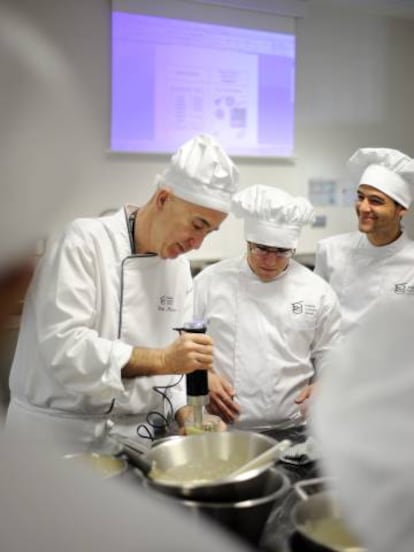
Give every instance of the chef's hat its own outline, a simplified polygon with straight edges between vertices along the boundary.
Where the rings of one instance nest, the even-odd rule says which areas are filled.
[[[172,157],[169,166],[159,178],[158,186],[168,186],[176,196],[187,201],[209,208],[227,213],[230,209],[232,195],[237,191],[239,172],[234,164],[214,138],[205,134],[200,134],[182,145]]]
[[[255,185],[236,193],[233,198],[232,211],[236,216],[244,219],[244,234],[247,241],[264,245],[286,248],[296,248],[302,226],[314,222],[314,210],[309,201],[303,197],[294,197],[282,190],[271,186]]]
[[[397,150],[385,148],[361,148],[354,153],[348,161],[347,166],[351,172],[359,182],[359,185],[364,184],[369,185],[383,192],[405,208],[409,207],[413,199],[414,189],[414,162],[411,158]]]
[[[360,536],[369,550],[388,552],[392,550],[411,552],[414,548],[414,480],[412,476],[414,463],[414,372],[412,368],[414,355],[414,343],[412,336],[414,311],[408,283],[400,296],[386,298],[367,313],[360,325],[325,358],[325,367],[312,400],[310,416],[310,426],[316,437],[323,464],[324,475],[332,476],[341,508],[349,524]]]

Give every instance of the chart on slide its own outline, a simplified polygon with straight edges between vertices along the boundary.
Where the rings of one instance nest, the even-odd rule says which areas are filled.
[[[221,141],[234,143],[247,147],[257,141],[257,73],[256,60],[251,56],[229,53],[220,57],[219,63],[213,64],[210,56],[203,50],[196,51],[193,59],[188,61],[182,48],[161,48],[157,53],[156,69],[155,134],[165,138],[174,137],[183,140],[191,133],[203,132],[206,128]]]

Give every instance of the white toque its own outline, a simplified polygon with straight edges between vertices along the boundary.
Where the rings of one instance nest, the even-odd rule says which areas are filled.
[[[213,137],[206,134],[200,134],[182,145],[172,157],[169,166],[158,178],[158,187],[168,186],[176,196],[187,201],[209,208],[223,212],[228,213],[231,205],[231,199],[238,187],[239,171],[220,145]]]
[[[361,148],[356,151],[347,162],[347,167],[358,182],[359,185],[365,184],[373,187],[383,192],[405,208],[409,207],[413,199],[414,189],[414,161],[409,157],[398,150],[386,148]]]
[[[233,195],[232,208],[234,215],[244,219],[244,234],[247,241],[269,246],[287,248],[296,248],[301,230],[303,225],[310,224],[314,221],[314,209],[308,200],[303,197],[295,197],[280,189],[270,186],[256,185],[247,188]]]

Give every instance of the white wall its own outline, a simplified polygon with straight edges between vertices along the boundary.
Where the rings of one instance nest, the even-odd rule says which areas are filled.
[[[414,20],[380,17],[326,6],[326,2],[309,0],[307,15],[297,23],[297,86],[296,159],[293,164],[273,161],[239,161],[242,186],[260,183],[279,186],[297,194],[307,194],[308,178],[344,178],[344,161],[360,146],[394,147],[414,156],[414,118],[412,106],[414,91],[412,60],[414,52]],[[154,175],[165,167],[166,157],[108,155],[110,100],[110,0],[2,0],[0,7],[7,5],[22,14],[62,56],[70,69],[79,104],[77,126],[62,124],[61,136],[70,135],[64,143],[67,148],[65,162],[61,166],[62,177],[66,179],[71,157],[77,166],[70,184],[70,194],[63,199],[58,218],[61,223],[80,215],[96,215],[106,209],[116,207],[125,202],[143,203],[152,192]],[[299,252],[312,253],[318,239],[325,235],[354,229],[354,215],[351,207],[318,208],[318,213],[327,215],[327,227],[303,231]],[[221,231],[208,239],[199,251],[192,254],[192,258],[216,258],[237,253],[243,246],[240,223],[230,218],[224,223]],[[2,67],[1,82],[9,82],[9,95],[6,99],[10,122],[23,108],[34,104],[34,90],[20,88],[13,91],[13,69],[9,66],[5,75]],[[56,115],[46,109],[42,115],[45,121],[56,126]],[[37,141],[47,140],[46,125],[37,129]],[[414,217],[410,214],[408,222],[409,233],[414,234]],[[11,129],[0,125],[0,142]],[[83,155],[81,159],[74,154],[80,147]],[[4,151],[0,147],[0,167],[3,161]],[[26,176],[30,180],[30,165]]]

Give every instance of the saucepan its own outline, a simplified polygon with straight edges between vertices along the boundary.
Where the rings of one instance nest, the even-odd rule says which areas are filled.
[[[265,463],[234,477],[227,477],[235,470],[278,443],[275,439],[258,433],[246,431],[232,431],[230,432],[207,433],[200,435],[182,437],[156,445],[142,455],[136,455],[131,461],[140,468],[146,485],[153,489],[176,497],[206,501],[238,501],[260,496],[264,489],[268,478],[268,472],[277,459],[277,449],[272,459],[268,459]],[[126,448],[125,452],[129,456],[130,451]]]
[[[321,552],[367,552],[358,542],[358,539],[354,536],[341,515],[341,511],[332,491],[322,490],[327,481],[326,478],[316,478],[298,482],[294,486],[295,490],[301,499],[294,507],[292,513],[292,519],[295,529],[312,550],[317,550]],[[315,488],[319,490],[315,492],[309,490]]]
[[[288,477],[275,467],[271,467],[265,473],[264,483],[260,492],[256,497],[242,500],[224,501],[216,502],[197,500],[189,500],[182,498],[174,498],[178,503],[196,517],[206,516],[214,520],[227,529],[235,533],[252,544],[258,544],[269,516],[275,504],[282,500],[291,487]]]

